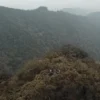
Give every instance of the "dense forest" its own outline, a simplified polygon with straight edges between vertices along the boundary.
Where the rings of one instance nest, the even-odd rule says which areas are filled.
[[[0,100],[100,100],[100,64],[96,64],[94,60],[89,57],[88,54],[80,49],[70,45],[68,45],[63,47],[59,50],[51,52],[48,53],[44,58],[33,60],[28,61],[23,67],[23,68],[18,71],[14,76],[9,79],[5,79],[4,81],[4,77],[1,83],[0,84]]]
[[[99,12],[89,13],[81,13],[81,8],[78,12],[74,9],[64,9],[60,11],[51,11],[47,9],[49,8],[44,7],[40,7],[36,9],[32,10],[22,10],[3,7],[0,7],[0,100],[100,100],[100,61],[99,63],[100,57],[100,14]]]
[[[72,44],[78,47],[83,49],[85,51],[92,57],[97,60],[100,60],[100,44],[99,46],[100,41],[99,36],[100,38],[100,30],[99,26],[100,24],[99,19],[100,14],[96,13],[90,14],[86,16],[79,16],[65,12],[61,11],[50,11],[45,7],[41,7],[34,10],[24,10],[14,9],[10,8],[0,7],[0,70],[1,68],[0,73],[12,73],[16,71],[19,67],[23,65],[24,62],[30,59],[37,58],[42,56],[47,52],[51,50],[60,48],[63,45],[68,44]]]

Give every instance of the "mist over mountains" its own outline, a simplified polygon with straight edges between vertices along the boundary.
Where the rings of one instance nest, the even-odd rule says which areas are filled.
[[[40,7],[36,9],[32,10],[24,10],[8,8],[4,7],[0,7],[0,100],[100,100],[100,27],[99,29],[100,23],[100,12],[86,13],[87,12],[82,10],[76,9],[68,9],[64,11],[51,11],[46,7]]]
[[[74,15],[73,14],[61,11],[50,11],[45,7],[41,7],[37,9],[33,10],[24,10],[14,9],[10,8],[0,7],[0,66],[4,71],[12,73],[17,69],[26,61],[30,59],[43,56],[45,53],[53,49],[57,49],[63,45],[70,44],[72,44],[81,48],[85,51],[89,53],[90,57],[92,57],[97,60],[100,60],[100,44],[99,46],[100,40],[100,30],[99,26],[100,24],[99,19],[100,13],[93,13],[86,16],[82,16]]]
[[[91,14],[91,11],[80,8],[65,8],[63,9],[62,10],[62,11],[67,12],[72,14],[85,16],[89,14],[90,12]]]

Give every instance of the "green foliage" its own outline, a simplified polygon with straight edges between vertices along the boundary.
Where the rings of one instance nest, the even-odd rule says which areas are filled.
[[[99,49],[100,49],[99,41],[100,41],[99,37],[100,28],[95,27],[94,21],[91,25],[91,19],[88,19],[89,17],[76,16],[66,13],[59,11],[55,12],[51,11],[44,7],[29,11],[11,9],[2,7],[0,7],[0,100],[100,100],[100,65],[95,63],[96,62],[89,58],[87,53],[75,47],[70,46],[65,46],[58,52],[49,53],[42,59],[32,60],[24,65],[23,63],[30,59],[37,57],[42,56],[51,49],[56,49],[65,43],[72,44],[76,45],[88,52],[92,56],[100,59],[100,53]],[[21,66],[23,66],[21,70],[17,74],[12,77],[11,78],[11,74]]]
[[[57,49],[57,47],[59,48],[60,46],[67,43],[76,45],[80,47],[89,53],[92,57],[96,58],[100,58],[99,54],[100,54],[99,50],[100,48],[99,42],[100,40],[99,38],[100,28],[97,29],[94,24],[93,22],[91,25],[91,19],[90,21],[89,17],[76,16],[68,13],[65,13],[61,11],[53,12],[55,11],[50,11],[45,7],[41,7],[37,9],[33,10],[23,11],[25,10],[12,9],[10,8],[0,7],[0,65],[1,69],[5,68],[5,72],[13,74],[19,67],[23,65],[23,63],[30,59],[37,57],[43,56],[45,53],[52,49]],[[80,53],[82,52],[77,52]]]

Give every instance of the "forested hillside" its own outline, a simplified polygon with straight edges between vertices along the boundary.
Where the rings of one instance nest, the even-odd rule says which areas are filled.
[[[43,58],[35,60],[32,60],[26,63],[23,68],[12,77],[8,80],[9,79],[5,80],[3,79],[1,83],[0,81],[0,100],[100,100],[100,64],[96,64],[94,60],[90,58],[89,57],[87,53],[75,47],[68,45],[69,46],[64,46],[62,49],[49,53]]]
[[[93,12],[95,13],[91,13],[87,16],[92,23],[93,21],[93,25],[94,23],[98,29],[100,25],[100,12]]]
[[[62,45],[67,44],[72,44],[76,45],[89,53],[90,56],[95,58],[99,60],[100,58],[100,44],[99,46],[100,41],[99,36],[100,38],[100,29],[96,27],[95,23],[90,20],[92,19],[88,16],[89,17],[77,16],[69,13],[65,13],[61,11],[50,11],[45,7],[41,7],[37,9],[33,10],[23,10],[0,7],[0,63],[1,75],[3,71],[4,72],[13,73],[12,69],[13,70],[15,70],[19,67],[27,60],[38,57],[39,57],[45,54],[44,53],[49,51],[50,50],[58,48]]]

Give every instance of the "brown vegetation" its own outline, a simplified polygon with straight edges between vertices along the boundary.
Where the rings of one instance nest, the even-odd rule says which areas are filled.
[[[6,83],[8,85],[5,85],[5,83],[0,84],[3,88],[0,88],[1,92],[0,93],[0,100],[100,100],[100,69],[99,64],[97,64],[91,59],[90,59],[86,53],[77,48],[71,47],[72,48],[68,47],[66,49],[62,49],[60,52],[56,52],[49,54],[44,58],[43,59],[30,61],[26,64],[25,64],[24,68],[20,71]]]

